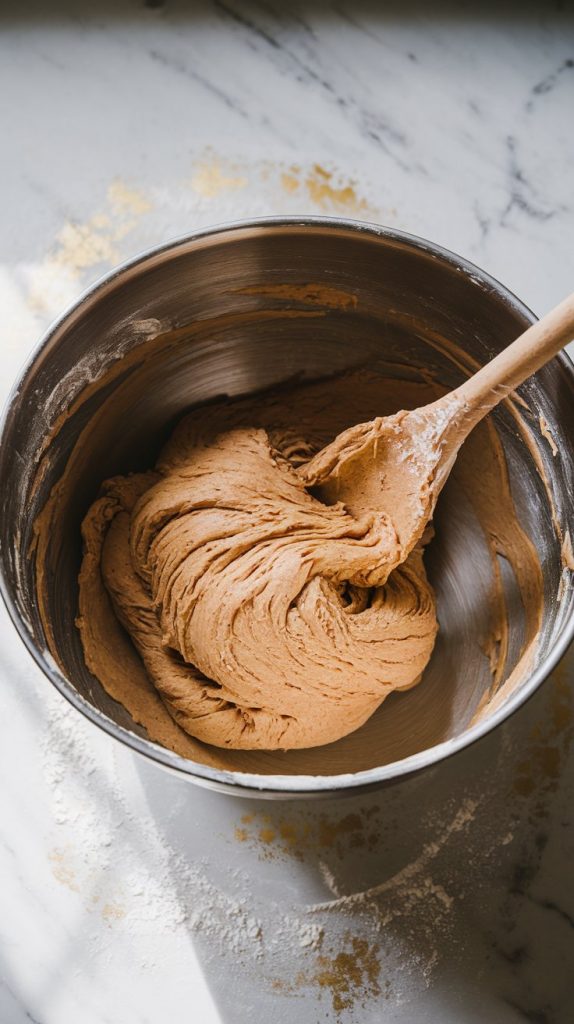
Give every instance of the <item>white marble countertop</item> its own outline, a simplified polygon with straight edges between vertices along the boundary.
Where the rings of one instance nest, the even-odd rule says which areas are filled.
[[[86,722],[53,691],[25,653],[2,609],[0,616],[0,1024],[234,1024],[271,1018],[279,1024],[326,1021],[473,1024],[569,1024],[574,1018],[574,757],[574,657],[570,656],[526,706],[492,736],[427,774],[368,797],[316,805],[241,801],[196,789],[132,755]],[[3,394],[48,321],[104,270],[138,249],[211,222],[270,213],[320,212],[370,219],[419,233],[467,256],[504,281],[539,314],[572,289],[574,221],[574,10],[566,3],[515,4],[436,2],[298,4],[217,0],[193,4],[104,2],[89,7],[71,0],[0,15],[0,126],[6,150],[0,165],[0,281]],[[343,898],[350,893],[369,894],[354,903]]]

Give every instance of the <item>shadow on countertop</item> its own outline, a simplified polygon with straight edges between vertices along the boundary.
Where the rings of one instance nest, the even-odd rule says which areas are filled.
[[[399,21],[420,20],[430,23],[446,19],[461,23],[470,21],[484,23],[516,19],[522,23],[533,22],[538,25],[569,21],[574,18],[574,2],[570,0],[530,0],[520,3],[515,0],[436,0],[431,5],[425,0],[387,0],[383,5],[377,0],[358,0],[337,2],[332,0],[269,0],[265,3],[249,2],[242,0],[197,0],[191,3],[186,0],[103,0],[95,4],[89,0],[55,0],[51,4],[41,0],[30,0],[26,5],[5,7],[0,10],[0,21],[6,23],[55,22],[59,19],[68,20],[78,25],[82,22],[100,29],[105,20],[118,21],[144,16],[153,24],[153,15],[185,21],[192,21],[206,16],[214,16],[224,23],[235,22],[237,26],[254,32],[271,45],[281,46],[268,29],[274,22],[280,30],[290,26],[303,31],[312,29],[306,22],[317,16],[324,16],[334,23],[345,23],[367,31],[368,27],[360,24],[363,17],[382,24]]]
[[[240,799],[200,790],[139,760],[137,765],[147,804],[170,853],[172,881],[211,991],[226,1024],[239,1024],[269,1015],[283,1024],[322,1020],[367,1024],[381,1019],[419,1024],[451,1019],[464,1024],[510,1024],[523,1020],[552,1024],[568,1024],[574,1018],[574,986],[568,966],[574,955],[574,887],[572,883],[574,766],[572,742],[574,727],[574,651],[532,700],[494,734],[428,772],[370,795],[316,802]]]

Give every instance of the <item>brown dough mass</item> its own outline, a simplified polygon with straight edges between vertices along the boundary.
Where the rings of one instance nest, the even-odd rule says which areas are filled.
[[[437,629],[434,599],[423,565],[421,545],[387,578],[390,565],[396,561],[397,529],[391,509],[369,508],[353,517],[342,504],[320,501],[320,485],[337,475],[334,466],[305,486],[305,465],[337,432],[337,390],[318,386],[301,390],[296,417],[286,396],[214,405],[197,410],[183,419],[162,452],[154,472],[114,478],[106,482],[83,523],[85,553],[80,580],[80,626],[88,666],[102,662],[91,647],[90,610],[99,599],[102,578],[118,619],[130,636],[150,678],[176,723],[192,736],[215,746],[243,749],[287,749],[331,743],[362,726],[391,691],[407,689],[418,682],[432,652]]]

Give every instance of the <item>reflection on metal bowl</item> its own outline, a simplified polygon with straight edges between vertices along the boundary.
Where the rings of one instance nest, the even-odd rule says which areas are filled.
[[[101,281],[50,329],[13,392],[5,414],[0,453],[0,478],[5,510],[0,527],[1,589],[19,633],[48,678],[81,712],[124,744],[196,782],[238,793],[320,796],[385,783],[433,764],[477,739],[514,711],[541,683],[566,648],[574,630],[573,593],[564,581],[561,528],[574,482],[574,371],[566,355],[554,360],[519,391],[526,404],[520,411],[531,442],[527,444],[509,407],[500,407],[493,416],[505,453],[517,516],[538,550],[544,577],[542,625],[535,655],[527,674],[494,710],[473,724],[473,713],[492,683],[488,662],[480,645],[491,588],[492,565],[483,535],[457,489],[447,485],[437,508],[435,536],[426,559],[436,593],[441,633],[422,684],[408,693],[392,695],[359,731],[327,747],[289,753],[257,752],[237,771],[185,759],[152,742],[87,670],[75,624],[81,521],[102,480],[116,473],[151,467],[160,441],[184,410],[218,395],[251,394],[293,379],[314,380],[365,365],[386,375],[431,373],[449,388],[515,338],[534,317],[518,300],[476,267],[432,244],[388,229],[346,221],[314,218],[255,221],[198,233],[138,257]],[[56,485],[60,486],[80,433],[84,454],[42,557],[41,603],[38,599],[37,561],[30,554],[36,521]],[[525,619],[514,579],[502,561],[500,566],[510,621],[508,675],[519,656]],[[540,422],[559,450],[557,459],[540,429]]]

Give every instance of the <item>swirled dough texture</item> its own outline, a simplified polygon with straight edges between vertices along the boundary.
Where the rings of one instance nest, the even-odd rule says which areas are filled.
[[[89,613],[90,581],[99,570],[117,617],[130,636],[155,687],[176,723],[192,736],[215,746],[242,749],[290,749],[328,744],[359,728],[391,693],[417,684],[432,652],[437,629],[434,598],[425,573],[422,544],[389,576],[389,566],[396,563],[397,531],[392,509],[365,508],[354,517],[344,505],[321,500],[321,485],[330,481],[314,474],[312,488],[305,473],[308,462],[337,432],[337,391],[313,387],[294,406],[288,397],[279,395],[255,402],[221,403],[196,410],[182,420],[159,457],[154,471],[109,479],[83,522],[85,553],[80,582],[80,623],[88,665],[90,636],[84,620]],[[329,467],[328,477],[336,477],[337,467]]]

